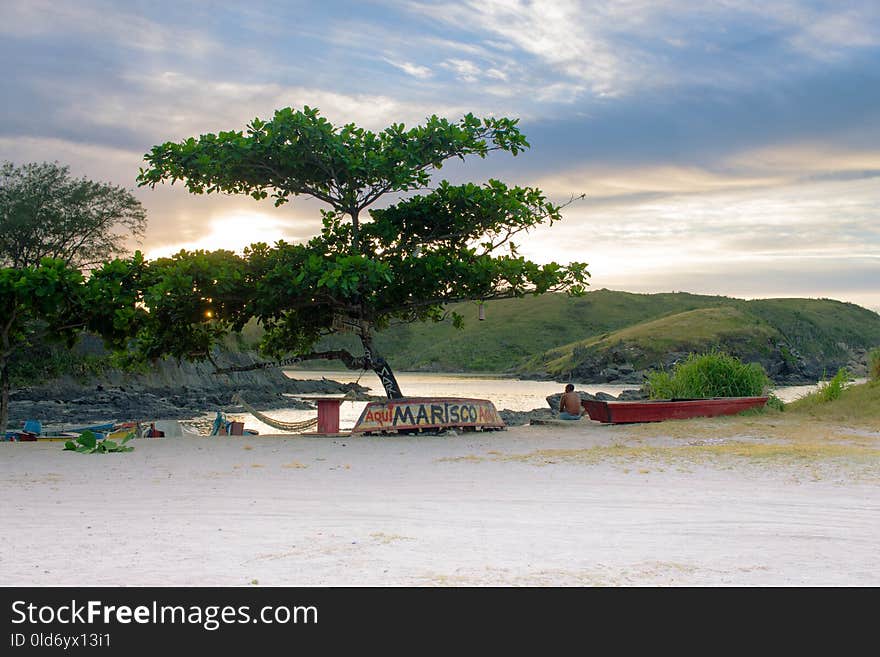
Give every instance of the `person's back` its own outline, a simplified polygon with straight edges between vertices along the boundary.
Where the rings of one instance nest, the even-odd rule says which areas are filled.
[[[580,419],[583,413],[583,409],[581,400],[578,394],[574,392],[574,385],[568,384],[560,400],[560,405],[559,410],[561,419]]]

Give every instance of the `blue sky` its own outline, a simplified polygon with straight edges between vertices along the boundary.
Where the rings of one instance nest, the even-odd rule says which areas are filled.
[[[129,2],[2,0],[0,7],[0,58],[4,63],[0,125],[0,158],[14,161],[57,160],[71,165],[73,173],[132,187],[143,155],[155,143],[244,126],[253,117],[269,117],[277,107],[311,105],[337,123],[352,121],[376,130],[398,120],[413,126],[432,113],[455,118],[466,112],[519,117],[533,148],[519,157],[499,156],[442,170],[452,180],[495,178],[542,187],[557,202],[584,192],[588,198],[565,209],[565,221],[522,240],[522,252],[538,261],[588,261],[595,286],[636,291],[684,290],[746,297],[797,296],[839,298],[880,310],[880,2],[727,1],[711,3],[622,1],[618,2],[335,2]],[[165,254],[179,247],[238,248],[254,240],[306,239],[318,229],[318,202],[300,199],[280,209],[245,198],[189,195],[181,186],[135,190],[149,212],[150,227],[142,248],[150,255]]]

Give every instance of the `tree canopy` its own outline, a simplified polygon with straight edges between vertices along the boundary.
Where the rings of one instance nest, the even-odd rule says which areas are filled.
[[[140,202],[128,191],[121,187],[71,176],[69,167],[54,163],[31,163],[16,167],[12,162],[4,162],[0,167],[0,266],[19,268],[27,266],[38,266],[43,258],[54,258],[79,268],[92,268],[129,250],[128,240],[142,236],[146,226],[146,214]]]
[[[0,430],[5,431],[8,418],[8,404],[10,385],[9,363],[13,355],[26,349],[37,341],[60,341],[72,346],[84,329],[101,335],[109,346],[116,349],[124,349],[146,315],[142,302],[141,279],[143,260],[138,252],[132,259],[107,261],[100,269],[93,270],[87,281],[80,270],[58,259],[44,258],[39,265],[14,268],[0,268]]]
[[[371,334],[395,321],[443,320],[445,304],[465,300],[480,301],[556,291],[582,294],[589,276],[584,263],[538,265],[518,255],[513,238],[526,230],[560,220],[562,206],[552,204],[538,188],[508,186],[499,180],[454,185],[444,180],[434,184],[431,176],[449,159],[506,151],[515,156],[530,146],[512,118],[477,118],[469,114],[455,123],[432,115],[424,125],[409,129],[397,123],[376,134],[351,124],[335,127],[311,107],[298,111],[282,108],[268,122],[256,119],[244,131],[221,132],[155,146],[145,157],[149,166],[140,171],[139,183],[148,186],[181,180],[192,193],[248,194],[258,200],[273,197],[276,207],[299,195],[309,195],[330,205],[322,212],[323,231],[304,244],[253,244],[240,256],[227,252],[185,252],[150,264],[144,301],[150,309],[149,327],[142,332],[141,343],[152,355],[167,353],[188,357],[207,357],[211,343],[226,330],[239,329],[252,317],[266,328],[264,351],[277,356],[292,353],[307,358],[338,358],[353,368],[374,367],[391,397],[399,394],[388,366],[372,349]],[[313,352],[320,337],[343,329],[358,333],[366,352],[361,356],[338,351]],[[399,194],[395,202],[384,207],[369,208],[387,194]]]

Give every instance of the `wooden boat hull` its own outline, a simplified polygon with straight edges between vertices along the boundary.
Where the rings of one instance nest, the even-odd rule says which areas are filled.
[[[591,419],[606,423],[623,423],[656,422],[673,419],[685,419],[697,417],[710,417],[736,414],[746,410],[762,406],[767,402],[768,397],[741,397],[683,400],[617,401],[581,401]]]

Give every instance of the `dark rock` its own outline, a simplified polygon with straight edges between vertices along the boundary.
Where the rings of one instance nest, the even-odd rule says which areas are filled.
[[[548,405],[554,412],[558,412],[560,401],[563,393],[556,393],[545,398],[548,404]],[[597,397],[585,391],[579,391],[574,391],[578,394],[581,400],[595,400]]]
[[[628,389],[622,391],[617,398],[620,401],[636,401],[648,399],[648,394],[640,389]]]
[[[596,393],[595,398],[600,401],[617,401],[618,398],[615,396],[601,391]]]
[[[610,382],[615,381],[619,378],[621,374],[619,370],[615,368],[611,367],[607,367],[600,372],[600,376],[604,379],[604,382]]]
[[[646,371],[635,371],[621,377],[620,381],[623,383],[632,384],[636,384],[641,385],[645,381],[646,377]]]
[[[540,409],[534,409],[530,411],[516,411],[505,409],[498,412],[500,416],[507,426],[522,426],[530,423],[532,419],[552,419],[556,414],[549,409],[542,408]]]

